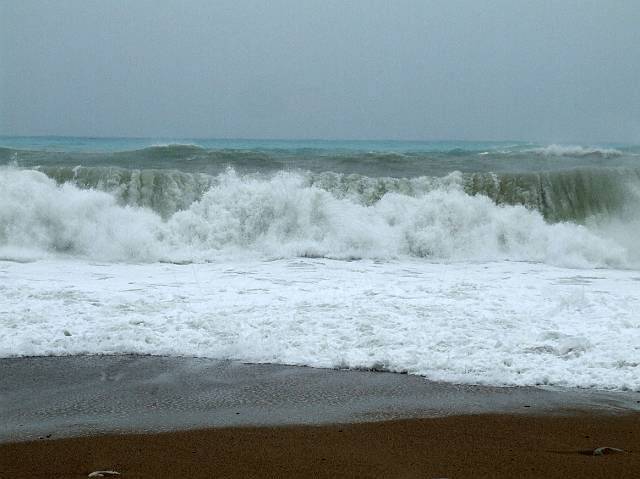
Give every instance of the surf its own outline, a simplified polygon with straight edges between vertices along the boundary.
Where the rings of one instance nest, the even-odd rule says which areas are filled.
[[[0,248],[5,251],[28,250],[43,256],[68,256],[110,261],[141,262],[198,262],[250,255],[273,258],[312,257],[391,260],[404,257],[424,258],[435,261],[532,261],[572,267],[629,267],[635,261],[628,248],[589,225],[567,221],[549,222],[541,211],[526,205],[496,202],[490,195],[477,191],[467,192],[469,179],[457,172],[444,178],[372,179],[324,175],[324,179],[295,172],[282,172],[272,175],[240,175],[232,170],[198,182],[191,176],[187,195],[174,175],[172,189],[167,187],[165,176],[148,173],[149,183],[144,183],[145,174],[126,176],[125,189],[103,179],[97,182],[67,181],[56,180],[39,171],[7,167],[0,169]],[[184,200],[180,206],[154,196],[157,191],[171,192]],[[132,180],[138,189],[132,192]]]

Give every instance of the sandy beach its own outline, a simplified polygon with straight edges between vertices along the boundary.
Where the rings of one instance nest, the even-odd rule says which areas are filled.
[[[327,370],[273,365],[250,365],[201,359],[136,356],[78,356],[74,357],[1,359],[0,368],[5,386],[1,394],[0,478],[81,478],[96,470],[120,471],[122,478],[292,477],[633,477],[640,465],[640,395],[630,392],[606,392],[553,388],[501,388],[430,382],[421,377],[380,372]],[[599,447],[616,447],[626,452],[594,457],[591,452]]]
[[[112,435],[4,444],[0,445],[0,470],[5,478],[84,478],[94,470],[116,470],[125,478],[295,477],[542,477],[635,478],[640,465],[640,415],[611,416],[583,415],[567,417],[496,415],[492,414],[340,425],[245,428],[225,428],[146,435]],[[594,457],[590,451],[601,446],[616,446],[628,452]]]

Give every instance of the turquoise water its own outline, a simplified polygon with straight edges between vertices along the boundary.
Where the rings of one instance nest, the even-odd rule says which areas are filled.
[[[364,140],[283,140],[245,139],[205,139],[183,138],[95,138],[73,137],[0,137],[0,147],[34,150],[78,152],[113,152],[144,149],[151,146],[175,144],[194,145],[209,149],[272,150],[290,149],[294,150],[305,149],[324,150],[404,152],[409,151],[426,151],[439,152],[457,149],[472,151],[477,150],[487,150],[513,146],[524,146],[532,144],[523,142],[457,141],[414,141]]]

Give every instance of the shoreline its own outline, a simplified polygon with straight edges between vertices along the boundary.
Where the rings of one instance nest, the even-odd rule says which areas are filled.
[[[608,415],[640,413],[640,393],[540,387],[496,387],[434,382],[419,376],[382,372],[326,369],[268,364],[247,364],[198,358],[155,356],[117,355],[113,356],[74,356],[11,358],[0,359],[0,375],[3,379],[3,389],[0,393],[0,443],[32,440],[49,435],[56,438],[105,434],[148,433],[228,427],[272,427],[298,425],[324,425],[485,414],[564,416],[586,414]]]

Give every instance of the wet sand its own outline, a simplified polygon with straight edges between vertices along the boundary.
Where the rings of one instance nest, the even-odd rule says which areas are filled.
[[[640,393],[528,387],[501,388],[433,382],[417,376],[379,372],[318,369],[276,365],[251,365],[205,359],[140,356],[71,356],[0,359],[0,425],[0,442],[29,440],[50,434],[55,438],[110,433],[153,432],[233,426],[268,426],[365,422],[384,420],[495,413],[502,414],[563,414],[574,411],[589,411],[600,414],[640,412]]]
[[[419,377],[381,372],[324,370],[276,365],[249,365],[200,359],[133,356],[94,356],[82,357],[0,359],[0,477],[85,477],[93,470],[114,469],[125,477],[285,477],[635,477],[640,466],[640,394],[632,392],[604,392],[555,388],[500,388],[431,382]],[[626,453],[595,457],[584,453],[604,445],[624,449]]]
[[[0,476],[8,478],[86,478],[91,471],[108,469],[120,472],[122,478],[317,477],[364,477],[443,478],[478,477],[613,478],[637,477],[640,465],[640,414],[622,416],[577,416],[567,417],[496,415],[463,416],[343,425],[246,428],[227,428],[148,435],[118,435],[0,444]],[[628,452],[594,457],[589,451],[600,446],[616,446]]]

